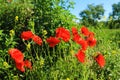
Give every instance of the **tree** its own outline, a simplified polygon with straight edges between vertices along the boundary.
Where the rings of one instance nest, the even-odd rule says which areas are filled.
[[[86,9],[81,12],[80,11],[80,16],[82,19],[81,20],[83,25],[88,25],[86,26],[91,25],[95,25],[93,26],[97,25],[98,20],[100,20],[104,14],[104,10],[105,11],[102,5],[96,5],[96,6],[91,4],[89,6],[88,4],[88,9]]]
[[[108,22],[108,26],[110,29],[115,28],[120,28],[120,2],[116,3],[118,4],[113,4],[112,7],[112,11],[113,9],[112,13],[110,13]]]
[[[113,4],[112,7],[113,10],[112,15],[114,19],[119,20],[120,20],[120,2],[117,3],[119,4]]]

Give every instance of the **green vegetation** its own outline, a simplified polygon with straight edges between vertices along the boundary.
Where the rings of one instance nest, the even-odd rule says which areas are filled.
[[[92,5],[88,5],[88,9],[84,10],[80,13],[81,18],[82,16],[82,20],[81,20],[83,25],[90,26],[97,26],[98,20],[100,20],[104,14],[104,11],[106,10],[104,10],[102,5],[98,5],[94,6]]]
[[[113,11],[109,17],[110,18],[106,21],[97,21],[100,19],[104,16],[104,9],[102,5],[88,5],[88,9],[84,10],[85,11],[80,12],[82,19],[79,23],[75,22],[77,19],[74,15],[70,13],[70,8],[74,8],[74,2],[71,0],[0,0],[0,80],[119,80],[120,78],[120,43],[120,14],[119,16],[120,10],[120,2],[117,4],[113,4]],[[79,34],[81,34],[80,30],[82,26],[80,25],[84,25],[87,26],[90,31],[94,32],[97,43],[95,47],[89,47],[86,51],[87,61],[88,62],[84,63],[79,62],[75,56],[75,55],[81,47],[72,40],[72,34],[71,30],[73,26],[77,26],[76,27],[79,32]],[[15,62],[8,53],[8,50],[12,48],[16,48],[20,50],[23,54],[25,60],[29,60],[32,64],[32,69],[25,68],[25,72],[18,71],[20,70],[16,68]],[[48,43],[45,40],[51,36],[55,36],[55,30],[59,27],[63,27],[68,30],[70,31],[70,36],[71,34],[70,40],[71,41],[67,42],[62,41],[54,47],[49,47]],[[28,40],[25,40],[21,39],[21,33],[24,31],[28,31],[28,30],[41,37],[42,41],[42,45],[36,45],[32,39]],[[105,66],[102,68],[97,64],[93,57],[98,52],[99,52],[103,54],[105,59]]]

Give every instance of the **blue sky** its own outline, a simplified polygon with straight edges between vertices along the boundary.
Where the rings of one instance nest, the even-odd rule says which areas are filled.
[[[70,10],[72,14],[76,15],[76,17],[80,18],[79,14],[82,10],[86,9],[88,4],[94,4],[95,5],[102,4],[105,10],[104,16],[105,15],[107,17],[108,17],[110,12],[112,12],[112,4],[120,2],[120,0],[72,0],[75,2],[74,9],[72,9]]]

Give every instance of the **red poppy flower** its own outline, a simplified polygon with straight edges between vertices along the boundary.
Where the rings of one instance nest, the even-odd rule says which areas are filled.
[[[17,49],[13,48],[13,49],[8,50],[8,52],[12,58],[14,60],[15,60],[16,63],[19,63],[23,62],[24,56],[21,51],[20,51]]]
[[[101,68],[103,68],[105,65],[105,60],[103,55],[99,53],[95,58],[96,61]]]
[[[73,36],[73,41],[77,42],[78,44],[81,39],[82,39],[80,35],[78,34],[74,35]]]
[[[25,62],[20,62],[22,63],[14,63],[16,64],[16,68],[22,72],[25,72],[24,63]]]
[[[83,26],[81,29],[81,33],[85,36],[89,36],[89,32],[88,28]]]
[[[81,38],[78,42],[78,44],[80,44],[83,51],[85,51],[87,49],[88,45],[86,40],[84,40]]]
[[[21,33],[21,38],[25,40],[28,40],[32,38],[33,37],[33,33],[30,31],[25,31]]]
[[[94,37],[88,37],[87,40],[87,42],[90,47],[94,47],[95,46],[97,41],[96,40]]]
[[[88,46],[87,41],[83,40],[81,44],[82,50],[85,51],[86,50]]]
[[[30,68],[28,69],[32,69],[32,64],[29,60],[25,60],[24,63],[25,67]]]
[[[70,32],[66,29],[62,27],[60,27],[56,29],[56,36],[57,38],[61,38],[63,41],[68,42],[70,38]]]
[[[46,40],[49,44],[50,47],[53,47],[61,41],[59,39],[54,37],[51,37]]]
[[[94,37],[95,34],[93,32],[89,32],[89,37]]]
[[[76,58],[80,61],[78,62],[84,63],[85,61],[85,53],[81,50],[80,49],[76,55],[75,53]]]
[[[41,45],[42,45],[42,40],[39,36],[35,35],[32,37],[32,39],[36,44]]]
[[[78,32],[77,28],[73,27],[72,28],[72,34],[74,35],[78,34]]]

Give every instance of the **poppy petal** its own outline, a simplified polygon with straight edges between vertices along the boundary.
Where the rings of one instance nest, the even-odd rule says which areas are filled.
[[[25,40],[28,40],[32,38],[33,37],[33,33],[30,31],[23,31],[21,34],[21,38]]]

